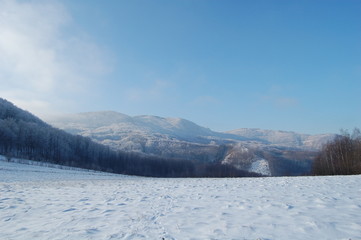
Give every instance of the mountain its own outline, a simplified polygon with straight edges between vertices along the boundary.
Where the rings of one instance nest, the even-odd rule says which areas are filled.
[[[113,149],[118,150],[141,153],[175,159],[200,160],[204,162],[214,162],[220,148],[215,142],[220,141],[216,138],[217,133],[213,132],[209,129],[201,127],[187,120],[176,118],[164,118],[153,116],[140,116],[132,117],[119,113],[107,111],[109,112],[84,113],[62,116],[55,119],[47,120],[54,126],[72,133],[79,134],[90,138],[98,142],[109,146]]]
[[[87,138],[70,134],[62,130],[57,129],[51,126],[32,114],[17,107],[9,101],[0,98],[0,154],[7,156],[8,159],[14,158],[22,158],[39,161],[48,162],[64,165],[99,170],[110,169],[108,164],[117,157],[117,153],[110,151],[109,148],[98,143],[93,142]]]
[[[22,121],[26,122],[40,125],[45,127],[49,127],[50,126],[37,117],[29,112],[18,108],[15,105],[8,101],[4,99],[0,98],[0,119],[15,119],[18,121]]]
[[[151,156],[158,156],[170,159],[181,159],[209,163],[219,163],[231,165],[243,170],[256,172],[267,175],[299,175],[306,174],[310,170],[313,158],[320,147],[326,142],[332,139],[335,135],[331,134],[317,135],[308,135],[289,132],[254,129],[241,129],[225,132],[216,132],[198,125],[188,120],[177,118],[166,118],[154,116],[137,116],[133,117],[120,113],[109,111],[62,115],[52,119],[48,119],[48,123],[66,131],[88,137],[99,143],[110,146],[112,149],[139,153]]]
[[[105,131],[104,127],[109,128],[116,132],[131,132],[137,130],[137,132],[148,133],[157,133],[165,135],[174,136],[181,138],[188,139],[196,136],[213,135],[214,133],[209,129],[201,127],[190,121],[178,118],[163,118],[155,116],[140,116],[132,117],[119,113],[111,111],[103,111],[101,112],[96,112],[82,113],[62,116],[48,120],[54,125],[66,129],[71,132],[77,133],[90,130],[91,131],[96,131],[100,132]]]
[[[70,166],[116,173],[154,177],[244,177],[261,176],[258,174],[252,173],[238,169],[230,165],[223,165],[219,163],[203,163],[181,159],[172,159],[172,161],[161,156],[112,150],[107,146],[94,142],[90,138],[69,133],[49,125],[30,113],[19,108],[4,99],[0,99],[0,157],[2,154],[7,161],[13,161],[14,158],[33,160],[40,162],[53,163],[60,165]],[[111,125],[123,121],[127,125],[131,124],[132,120],[121,114],[116,114],[110,113],[95,114],[86,116],[86,128],[97,129],[106,123]],[[177,132],[184,128],[192,130],[193,126],[192,123],[175,119],[169,119],[168,124],[164,122],[160,129],[168,129],[167,132]],[[162,121],[152,124],[157,121],[153,118],[150,120],[145,116],[142,121],[148,123],[147,128],[151,129],[158,126]],[[79,116],[78,121],[84,121],[83,116]],[[78,123],[72,127],[79,127]]]
[[[266,143],[271,145],[288,147],[305,149],[314,150],[319,150],[322,146],[322,145],[335,137],[335,134],[321,134],[317,135],[301,134],[293,132],[283,131],[266,130],[253,128],[250,129],[244,128],[228,131],[227,133],[247,138]]]

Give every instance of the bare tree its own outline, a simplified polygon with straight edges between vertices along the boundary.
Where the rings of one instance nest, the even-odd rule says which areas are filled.
[[[341,130],[342,135],[338,136],[332,141],[323,146],[322,150],[315,159],[313,167],[313,173],[317,175],[340,175],[361,174],[361,135],[359,129],[355,128],[352,134],[349,134],[347,131]]]

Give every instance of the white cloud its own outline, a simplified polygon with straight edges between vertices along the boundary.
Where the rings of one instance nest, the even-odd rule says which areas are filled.
[[[56,1],[30,1],[0,0],[0,96],[14,102],[19,106],[43,115],[50,111],[65,109],[71,98],[75,102],[78,95],[100,75],[108,70],[103,62],[105,58],[100,48],[81,34],[72,29],[72,19],[65,6]]]

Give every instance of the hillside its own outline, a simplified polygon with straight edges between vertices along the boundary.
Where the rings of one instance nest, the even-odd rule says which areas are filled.
[[[233,130],[225,132],[227,133],[247,138],[266,143],[267,144],[275,146],[280,146],[294,148],[298,148],[312,150],[319,150],[322,146],[322,145],[335,137],[335,134],[323,134],[315,135],[305,134],[301,134],[293,132],[283,131],[268,130],[258,129],[252,129],[243,128],[239,129]]]
[[[169,159],[183,159],[201,162],[220,162],[234,166],[240,169],[270,175],[301,175],[310,171],[312,160],[321,145],[333,138],[335,134],[313,135],[299,134],[292,132],[287,132],[253,129],[240,129],[227,132],[216,132],[198,125],[188,120],[177,118],[165,118],[154,116],[138,116],[132,117],[116,112],[104,111],[102,112],[95,112],[72,114],[61,116],[47,120],[53,125],[66,131],[88,137],[100,143],[111,147],[112,149],[145,154],[151,156],[160,156]],[[257,168],[259,161],[263,162],[262,167]]]
[[[222,165],[218,162],[214,163],[205,163],[195,162],[180,158],[170,160],[161,156],[151,156],[139,153],[120,151],[93,141],[89,138],[85,136],[73,135],[62,130],[50,126],[31,114],[17,107],[4,99],[0,99],[0,154],[5,155],[8,159],[17,158],[23,158],[27,159],[95,170],[132,175],[159,177],[232,177],[259,176],[259,174],[251,173],[237,169],[229,165]],[[96,126],[97,118],[93,121],[89,121],[91,126]],[[109,117],[103,118],[104,121],[108,121]]]
[[[242,129],[226,132],[216,132],[198,125],[188,120],[177,118],[165,118],[153,116],[139,116],[133,117],[114,112],[105,112],[83,113],[63,116],[50,120],[51,124],[63,130],[52,127],[27,111],[21,110],[8,101],[1,99],[0,104],[0,154],[40,161],[47,161],[59,164],[113,172],[149,176],[244,176],[251,172],[271,176],[298,175],[308,174],[319,146],[335,136],[333,135],[309,135],[286,132],[255,129]]]
[[[100,144],[93,142],[88,138],[72,135],[64,131],[52,127],[30,113],[17,107],[10,102],[0,98],[0,154],[5,155],[10,158],[15,157],[59,164],[64,165],[84,168],[98,170],[106,170],[115,159],[119,158],[119,161],[125,161],[125,156],[121,156]],[[111,171],[117,172],[122,170],[114,167]]]

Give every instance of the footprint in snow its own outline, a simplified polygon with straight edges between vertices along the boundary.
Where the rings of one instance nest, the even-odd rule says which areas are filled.
[[[64,212],[68,212],[76,210],[76,208],[70,208],[63,211]]]
[[[100,231],[96,228],[90,228],[92,229],[87,229],[86,232],[88,234],[95,234]]]

